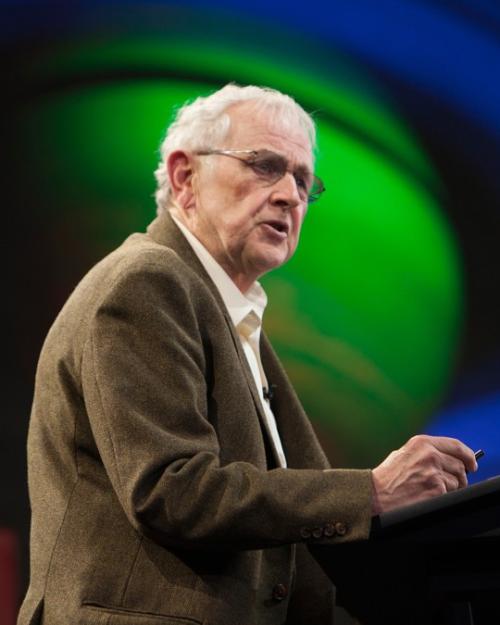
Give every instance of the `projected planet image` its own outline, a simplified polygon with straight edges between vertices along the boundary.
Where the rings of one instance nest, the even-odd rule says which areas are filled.
[[[262,279],[270,300],[264,323],[300,397],[320,433],[333,463],[368,466],[422,427],[446,387],[452,369],[462,317],[462,278],[456,245],[440,206],[441,184],[430,163],[404,123],[358,68],[343,60],[337,73],[324,70],[318,63],[316,73],[293,72],[277,56],[264,62],[256,54],[219,45],[204,49],[193,37],[180,40],[134,40],[101,49],[93,42],[83,42],[41,59],[35,69],[40,87],[21,114],[25,136],[37,137],[32,149],[22,156],[31,172],[30,193],[40,199],[35,206],[47,232],[63,232],[60,261],[54,249],[53,275],[61,301],[90,266],[135,230],[143,230],[155,215],[153,172],[157,164],[158,147],[176,105],[213,90],[230,79],[273,86],[293,95],[317,120],[319,149],[316,168],[328,191],[308,211],[298,252],[288,265]],[[81,265],[69,273],[64,267],[63,251],[82,250]]]

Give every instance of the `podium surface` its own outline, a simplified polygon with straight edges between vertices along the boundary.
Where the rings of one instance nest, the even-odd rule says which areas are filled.
[[[373,518],[369,540],[331,546],[319,545],[310,548],[337,588],[338,603],[344,607],[364,625],[500,625],[500,475],[463,489],[395,510]]]

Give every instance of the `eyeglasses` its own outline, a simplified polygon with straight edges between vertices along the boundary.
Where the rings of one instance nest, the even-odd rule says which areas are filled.
[[[200,151],[195,153],[202,156],[215,154],[234,158],[240,161],[251,169],[258,178],[269,185],[275,184],[279,180],[290,170],[295,180],[297,187],[299,196],[303,202],[311,203],[317,200],[325,190],[323,182],[305,167],[299,166],[295,170],[291,170],[287,159],[283,156],[267,149],[257,150],[240,150],[216,149],[212,150]]]

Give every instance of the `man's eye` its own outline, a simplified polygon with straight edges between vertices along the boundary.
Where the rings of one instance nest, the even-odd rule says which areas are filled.
[[[266,158],[262,159],[258,159],[249,163],[256,174],[266,176],[271,176],[276,175],[277,171],[276,163],[273,159]]]
[[[309,190],[309,182],[307,178],[307,177],[297,174],[295,174],[294,177],[298,188],[306,190],[306,191]]]

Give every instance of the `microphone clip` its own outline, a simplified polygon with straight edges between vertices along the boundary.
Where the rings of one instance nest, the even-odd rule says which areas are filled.
[[[268,388],[264,387],[262,388],[263,392],[263,396],[266,400],[270,401],[274,398],[275,392],[276,388],[277,390],[277,385],[273,384],[270,384]]]

